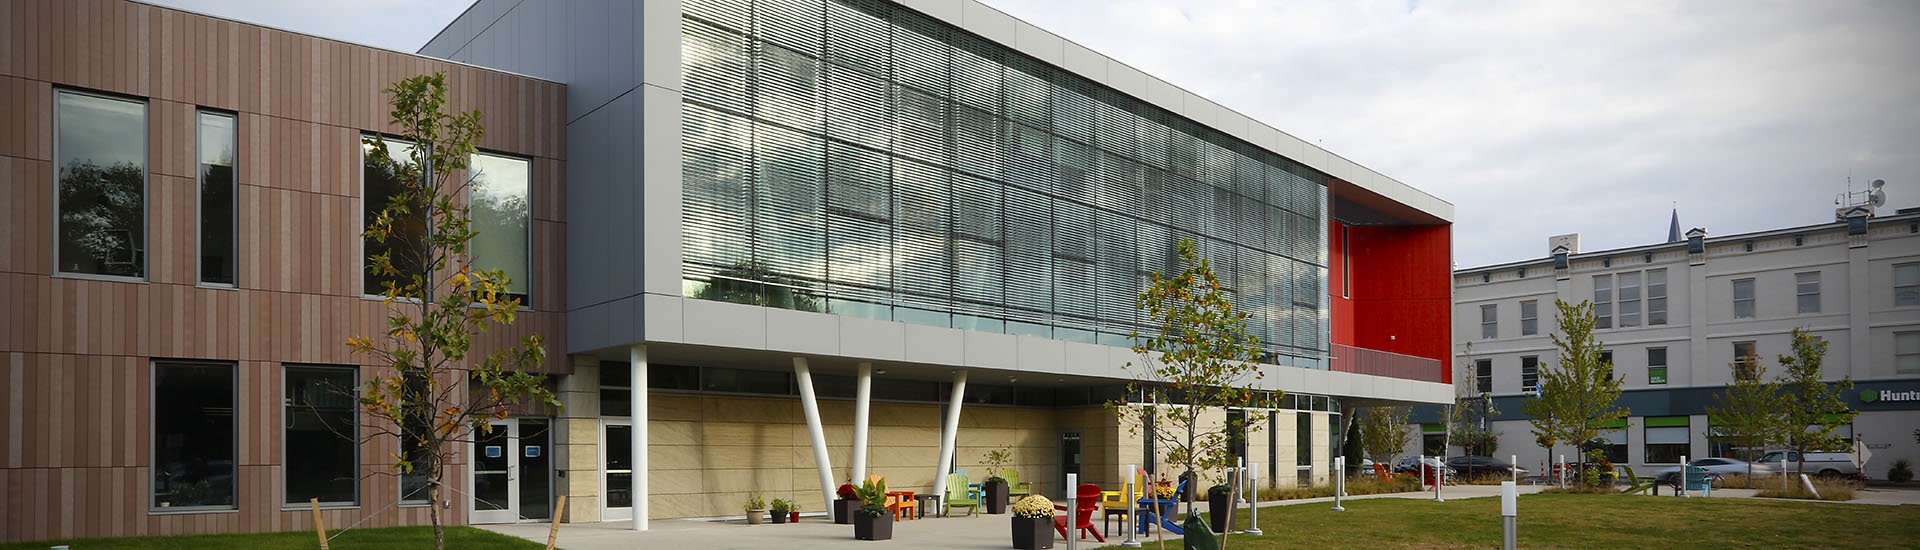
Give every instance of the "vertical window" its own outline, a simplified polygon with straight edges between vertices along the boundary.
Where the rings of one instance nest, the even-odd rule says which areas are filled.
[[[1296,466],[1312,466],[1311,451],[1311,432],[1312,428],[1311,413],[1299,411],[1296,415]]]
[[[1602,442],[1607,461],[1622,464],[1628,463],[1629,451],[1629,440],[1628,429],[1623,418],[1617,428],[1600,430],[1597,438]]]
[[[284,503],[304,505],[316,497],[323,503],[358,504],[358,441],[356,415],[357,375],[354,367],[290,366],[285,369],[284,399]]]
[[[1910,374],[1920,373],[1920,332],[1904,332],[1895,334],[1895,373]]]
[[[1754,289],[1754,279],[1749,278],[1732,281],[1733,301],[1734,318],[1755,318]]]
[[[1652,464],[1676,464],[1680,462],[1681,457],[1688,454],[1690,446],[1690,430],[1688,417],[1649,417],[1645,419],[1645,449],[1644,456],[1645,462]]]
[[[1497,306],[1490,304],[1480,306],[1482,330],[1482,339],[1493,339],[1497,337]]]
[[[1802,314],[1813,313],[1819,313],[1821,308],[1820,301],[1820,273],[1816,272],[1796,273],[1797,312]]]
[[[1920,264],[1894,265],[1894,306],[1911,306],[1920,305]]]
[[[613,508],[629,508],[633,506],[632,481],[633,476],[632,447],[632,425],[606,425],[605,430],[605,482],[607,494],[606,507]]]
[[[1733,342],[1733,348],[1735,371],[1736,378],[1740,380],[1751,380],[1756,376],[1755,367],[1758,361],[1758,357],[1755,350],[1755,342],[1751,341]]]
[[[1606,379],[1612,379],[1614,373],[1613,369],[1614,363],[1613,361],[1614,357],[1612,350],[1602,350],[1600,354],[1599,360],[1604,371]]]
[[[1623,273],[1618,275],[1618,319],[1620,327],[1635,327],[1640,325],[1641,303],[1640,273]]]
[[[1601,329],[1613,328],[1613,283],[1611,275],[1599,275],[1594,277],[1594,297],[1593,301],[1596,318],[1595,329]]]
[[[612,362],[602,361],[600,365],[600,416],[631,416],[631,366],[625,362]]]
[[[56,272],[129,277],[145,277],[145,199],[147,184],[146,104],[63,90],[56,93],[56,177],[58,238]]]
[[[231,285],[235,284],[236,234],[235,198],[237,187],[235,175],[235,118],[230,114],[203,111],[198,114],[199,243],[199,281],[206,284]]]
[[[1538,356],[1526,356],[1521,358],[1521,382],[1523,392],[1538,392]]]
[[[1661,347],[1647,349],[1648,377],[1648,385],[1663,385],[1667,383],[1667,348]]]
[[[157,510],[232,509],[235,505],[236,454],[234,365],[156,361],[153,372],[153,485],[152,506]]]
[[[1520,302],[1520,319],[1521,333],[1523,336],[1532,335],[1537,335],[1538,331],[1538,302],[1533,300],[1529,300]]]
[[[1352,265],[1351,267],[1350,225],[1341,224],[1342,254],[1342,286],[1343,298],[1351,298]]]
[[[479,153],[471,157],[469,167],[473,181],[470,196],[470,215],[472,229],[476,234],[471,244],[472,265],[479,270],[501,270],[508,279],[507,294],[527,305],[531,280],[531,255],[530,162],[522,159]]]
[[[1246,420],[1246,410],[1227,410],[1226,417],[1226,425],[1228,429],[1228,444],[1230,456],[1243,459],[1247,457]]]
[[[1658,269],[1646,271],[1647,324],[1651,326],[1666,325],[1668,321],[1666,269]]]
[[[427,220],[423,211],[416,211],[406,218],[392,221],[392,232],[383,239],[363,238],[363,266],[370,267],[374,265],[373,257],[384,254],[388,256],[392,265],[401,275],[382,275],[363,270],[363,294],[380,295],[385,293],[387,284],[401,285],[407,282],[407,273],[424,273],[423,242]],[[363,176],[362,187],[363,220],[359,228],[362,232],[386,209],[393,198],[404,191],[402,179],[407,173],[415,171],[411,156],[413,148],[411,144],[395,140],[386,140],[392,163],[382,163],[373,158],[371,145],[362,145]]]
[[[1492,392],[1492,359],[1478,359],[1475,364],[1475,383],[1476,391],[1483,394]]]

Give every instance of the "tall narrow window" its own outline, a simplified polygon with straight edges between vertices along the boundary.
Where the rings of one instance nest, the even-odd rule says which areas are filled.
[[[1895,359],[1894,364],[1896,373],[1905,374],[1913,374],[1920,373],[1920,332],[1903,332],[1895,334]]]
[[[56,272],[138,278],[145,277],[147,164],[147,104],[64,90],[56,92],[56,174],[58,242]]]
[[[354,367],[306,366],[289,366],[285,369],[284,422],[284,503],[304,505],[316,497],[323,503],[344,504],[358,503],[359,472],[356,409],[357,376]]]
[[[1618,275],[1618,303],[1617,310],[1619,327],[1635,327],[1640,325],[1641,303],[1640,273],[1623,273]]]
[[[401,285],[407,281],[406,273],[423,273],[423,242],[427,221],[424,212],[416,211],[406,218],[392,221],[391,233],[381,239],[363,238],[363,266],[373,267],[375,256],[387,254],[393,266],[401,275],[395,276],[378,274],[363,270],[363,294],[380,295],[385,293],[387,284]],[[403,191],[402,175],[413,170],[411,158],[412,144],[395,140],[386,140],[392,163],[382,163],[373,158],[371,146],[361,145],[363,166],[362,194],[363,220],[355,232],[363,234],[367,228],[388,206],[391,199]]]
[[[1820,272],[1815,272],[1796,273],[1796,286],[1797,312],[1802,314],[1813,313],[1819,313],[1821,309],[1820,298]]]
[[[1734,318],[1751,318],[1755,317],[1754,279],[1740,279],[1732,281],[1733,305]]]
[[[235,505],[236,456],[235,409],[235,367],[230,364],[175,362],[155,362],[153,369],[153,482],[152,507],[157,510],[232,509]]]
[[[1492,391],[1492,359],[1478,359],[1475,364],[1475,386],[1478,393],[1486,394]]]
[[[1668,321],[1666,269],[1647,270],[1646,275],[1647,325],[1652,326],[1666,325]]]
[[[1756,375],[1755,368],[1759,359],[1755,349],[1755,342],[1751,341],[1733,342],[1733,348],[1735,371],[1736,378],[1740,380],[1752,380]]]
[[[1600,352],[1599,360],[1605,373],[1605,378],[1612,379],[1614,374],[1614,353],[1610,350],[1604,350]]]
[[[1647,349],[1648,379],[1648,385],[1663,385],[1667,383],[1668,363],[1667,348],[1661,347]]]
[[[235,284],[236,236],[235,198],[237,187],[235,176],[235,117],[230,114],[203,111],[198,113],[197,139],[198,143],[199,213],[199,281],[206,284],[231,285]]]
[[[1538,356],[1526,356],[1521,358],[1521,383],[1523,392],[1538,393]]]
[[[1894,265],[1894,288],[1894,306],[1911,306],[1920,305],[1920,264]]]
[[[1613,328],[1613,279],[1611,275],[1598,275],[1593,278],[1594,284],[1594,297],[1593,301],[1596,318],[1595,329],[1601,329]]]
[[[1297,412],[1296,417],[1296,466],[1312,466],[1312,461],[1311,433],[1312,429],[1311,412]],[[1310,475],[1303,472],[1303,476]]]
[[[1480,306],[1482,330],[1482,339],[1493,339],[1497,337],[1497,309],[1496,305],[1489,304]]]
[[[1520,302],[1520,318],[1521,334],[1524,336],[1537,335],[1538,331],[1538,302],[1533,300],[1529,300]]]
[[[1341,224],[1342,266],[1342,288],[1343,298],[1351,298],[1352,264],[1351,260],[1350,231],[1350,225]]]
[[[471,244],[472,262],[477,270],[501,270],[508,279],[507,294],[527,305],[531,280],[531,212],[530,203],[531,163],[527,160],[482,153],[471,156],[469,168],[473,178],[470,197],[470,217],[475,236]]]

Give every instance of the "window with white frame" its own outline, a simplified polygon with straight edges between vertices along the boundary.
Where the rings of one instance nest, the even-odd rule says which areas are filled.
[[[1755,342],[1751,341],[1733,342],[1734,363],[1736,368],[1735,377],[1740,380],[1752,380],[1756,375],[1756,369],[1759,358],[1755,349]]]
[[[1732,280],[1733,310],[1735,319],[1755,317],[1755,280],[1751,278]]]
[[[1523,336],[1532,335],[1537,335],[1538,331],[1538,302],[1534,300],[1529,300],[1520,302],[1520,319],[1521,333]]]
[[[531,276],[531,209],[530,200],[531,164],[528,160],[486,153],[474,153],[468,163],[473,182],[469,190],[469,213],[472,229],[476,234],[469,244],[474,269],[498,270],[507,277],[506,294],[528,305]]]
[[[1593,300],[1596,323],[1594,328],[1599,329],[1613,328],[1613,277],[1609,275],[1596,275],[1594,279],[1594,296]]]
[[[1667,348],[1661,347],[1656,347],[1647,349],[1648,385],[1663,385],[1667,383],[1668,371],[1667,367],[1668,359]]]
[[[1482,305],[1480,309],[1481,316],[1482,334],[1482,339],[1493,339],[1497,337],[1497,309],[1495,305],[1490,304],[1488,305]]]
[[[1492,359],[1478,359],[1475,365],[1475,383],[1477,392],[1482,393],[1491,393],[1492,389]]]
[[[1617,276],[1619,286],[1617,292],[1618,303],[1617,307],[1618,323],[1620,327],[1634,327],[1640,325],[1641,315],[1641,301],[1640,273],[1622,273]]]
[[[1920,374],[1920,332],[1902,332],[1895,334],[1895,372],[1903,374]]]
[[[1521,358],[1521,378],[1522,392],[1538,393],[1538,356],[1526,356]]]
[[[1920,305],[1920,263],[1894,265],[1894,306],[1913,306]]]
[[[1796,290],[1797,312],[1802,314],[1819,313],[1821,309],[1820,298],[1820,272],[1815,272],[1796,273]]]
[[[1667,325],[1668,319],[1666,269],[1656,269],[1646,271],[1647,326]]]

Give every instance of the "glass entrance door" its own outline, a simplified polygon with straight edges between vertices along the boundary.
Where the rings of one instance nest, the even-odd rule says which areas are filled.
[[[1061,460],[1062,468],[1057,483],[1063,489],[1059,494],[1059,498],[1064,500],[1067,494],[1075,490],[1075,487],[1068,487],[1066,481],[1066,474],[1081,474],[1081,434],[1077,432],[1062,432],[1060,442]]]
[[[602,446],[603,476],[602,485],[605,496],[601,518],[606,521],[631,520],[633,511],[632,428],[630,420],[603,418],[604,424]]]
[[[548,420],[528,418],[492,421],[490,433],[476,434],[472,454],[473,458],[472,523],[509,523],[524,520],[551,519],[552,481]]]

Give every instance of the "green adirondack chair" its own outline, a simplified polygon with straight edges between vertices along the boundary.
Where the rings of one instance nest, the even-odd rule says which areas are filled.
[[[1630,486],[1622,491],[1622,494],[1646,494],[1649,489],[1653,490],[1657,495],[1657,478],[1653,477],[1649,477],[1637,476],[1631,467],[1623,465],[1616,465],[1624,472],[1624,477],[1620,478],[1629,481]]]
[[[1016,501],[1021,497],[1032,494],[1032,482],[1023,482],[1018,471],[1013,469],[1004,469],[999,472],[1000,477],[1004,478],[1008,486],[1008,494],[1011,500]]]
[[[980,499],[973,496],[968,487],[968,479],[964,474],[952,473],[947,476],[945,487],[946,494],[944,499],[945,509],[943,516],[952,518],[951,511],[952,507],[965,507],[970,509],[969,515],[977,517],[979,513]]]

